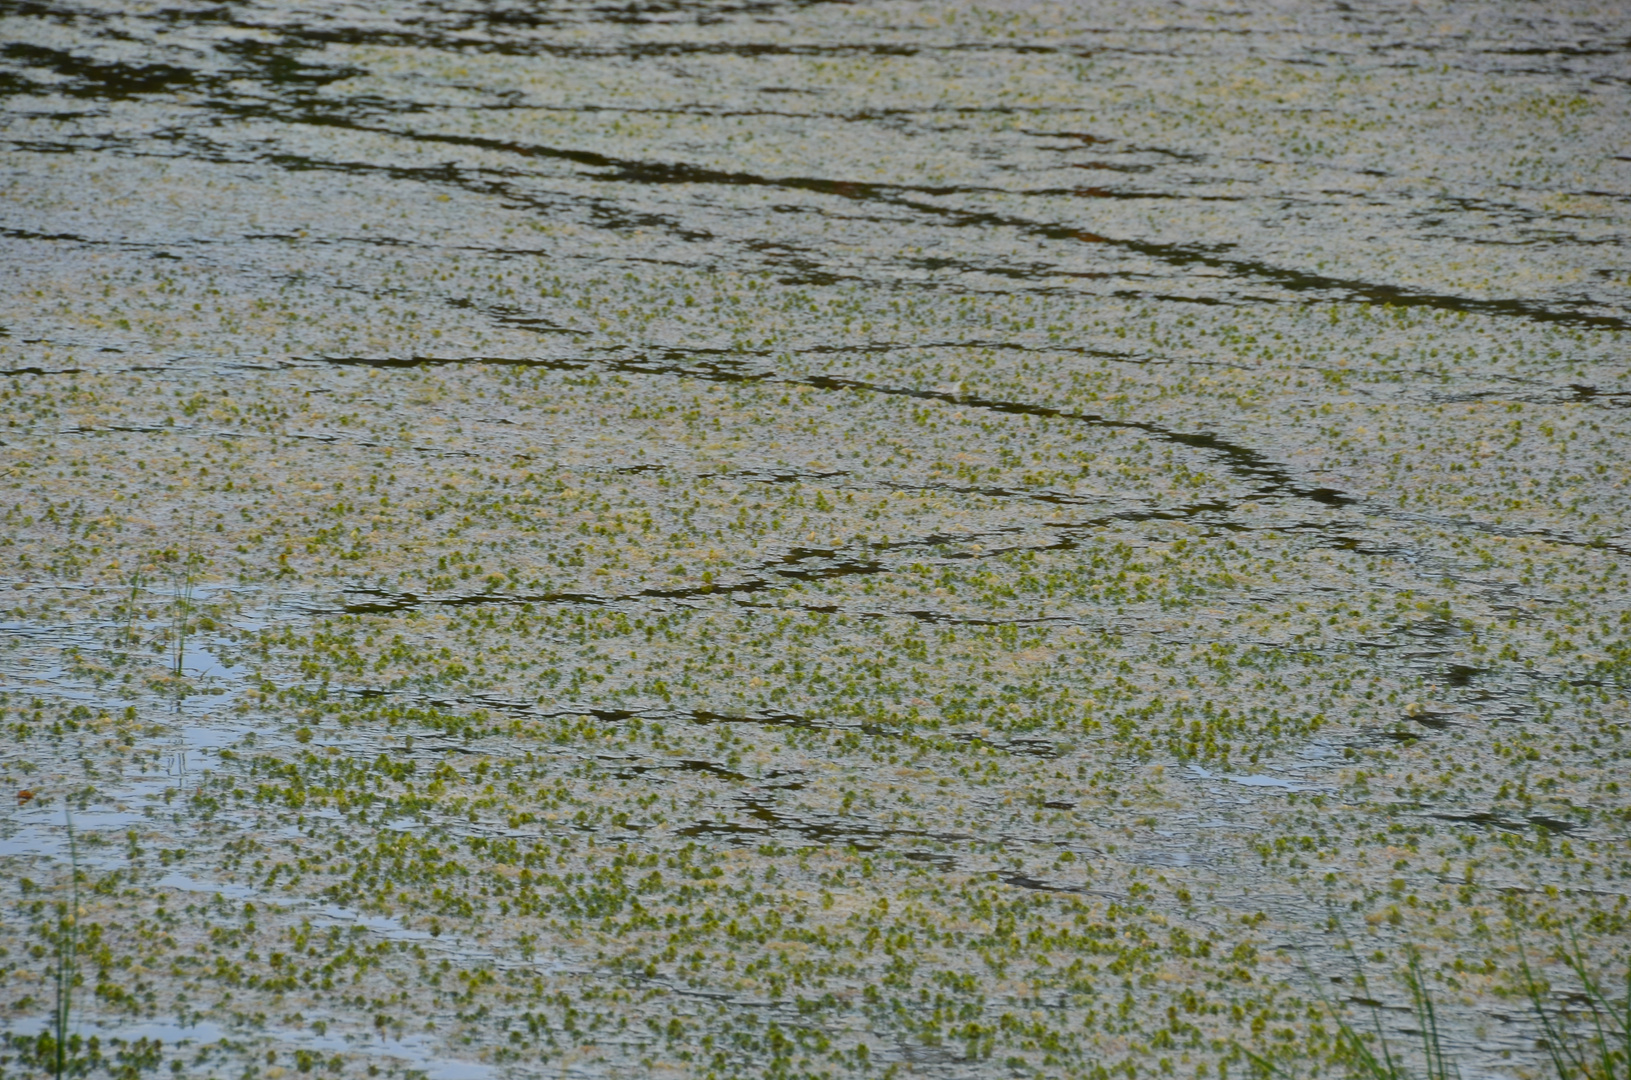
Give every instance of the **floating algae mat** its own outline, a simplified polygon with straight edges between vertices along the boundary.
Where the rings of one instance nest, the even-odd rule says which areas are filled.
[[[1468,1078],[1546,1076],[1553,1067],[1518,972],[1526,956],[1565,1025],[1590,1019],[1557,947],[1574,939],[1611,985],[1627,965],[1631,722],[1630,94],[1623,5],[1246,6],[1029,4],[203,4],[40,3],[5,7],[0,337],[0,1026],[4,1077],[46,1075],[73,865],[80,881],[69,1064],[92,1075],[485,1077],[1246,1077],[1257,1059],[1339,1076],[1337,1014],[1410,1056],[1417,1019],[1402,972],[1415,948],[1448,1056]]]

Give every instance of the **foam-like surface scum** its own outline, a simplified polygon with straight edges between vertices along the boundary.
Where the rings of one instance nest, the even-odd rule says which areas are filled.
[[[319,4],[31,3],[0,7],[0,517],[0,770],[19,795],[0,825],[0,1076],[38,1075],[73,806],[84,886],[75,1024],[92,1072],[230,1077],[1244,1076],[1252,1053],[1337,1075],[1327,1002],[1411,1045],[1405,948],[1419,947],[1448,1047],[1468,1079],[1540,1077],[1551,1068],[1516,975],[1521,948],[1567,1005],[1576,986],[1553,952],[1571,933],[1612,978],[1626,968],[1631,386],[1626,377],[1629,22],[1621,5],[823,5]]]

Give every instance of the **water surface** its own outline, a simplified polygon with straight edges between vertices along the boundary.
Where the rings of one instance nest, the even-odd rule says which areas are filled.
[[[1627,965],[1628,500],[1628,20],[1616,5],[432,4],[253,3],[0,6],[0,416],[0,665],[8,810],[0,827],[7,1069],[25,1076],[50,1003],[55,907],[70,885],[65,807],[77,821],[83,945],[76,1023],[105,1061],[199,1075],[1099,1077],[1244,1074],[1249,1053],[1330,1069],[1329,1005],[1414,1045],[1403,964],[1418,948],[1450,1050],[1468,1078],[1539,1075],[1538,1021],[1515,994],[1520,948],[1566,1006],[1576,983],[1552,953],[1570,932],[1611,978]]]

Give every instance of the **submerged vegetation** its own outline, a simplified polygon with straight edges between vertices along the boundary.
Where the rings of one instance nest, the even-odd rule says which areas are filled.
[[[907,4],[664,8],[300,8],[271,3],[117,13],[71,4],[4,14],[5,230],[0,236],[0,772],[19,794],[0,828],[0,1076],[969,1077],[1624,1077],[1631,898],[1626,726],[1631,722],[1631,540],[1623,185],[1628,103],[1612,49],[1631,32],[1617,8],[1420,7],[1385,13]]]

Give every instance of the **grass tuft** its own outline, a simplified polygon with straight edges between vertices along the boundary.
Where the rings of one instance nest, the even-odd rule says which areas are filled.
[[[1573,972],[1583,988],[1585,1011],[1589,1013],[1584,1032],[1570,1027],[1571,1017],[1566,1010],[1548,1002],[1549,987],[1535,975],[1520,947],[1521,973],[1525,990],[1543,1027],[1545,1047],[1561,1080],[1627,1080],[1631,1075],[1631,965],[1627,966],[1624,996],[1617,1002],[1610,997],[1601,978],[1589,966],[1577,937],[1571,933],[1569,946],[1557,949],[1557,957]]]
[[[1443,1080],[1459,1080],[1460,1068],[1445,1054],[1434,1004],[1423,974],[1419,952],[1413,948],[1408,951],[1408,962],[1403,978],[1411,994],[1422,1042],[1422,1057],[1426,1072],[1419,1074],[1409,1067],[1389,1043],[1382,1026],[1380,1007],[1373,1002],[1369,1005],[1372,1032],[1360,1031],[1316,981],[1312,988],[1338,1028],[1331,1060],[1359,1080]],[[1244,1053],[1260,1075],[1293,1079],[1296,1070],[1242,1047]],[[1363,990],[1367,982],[1356,958],[1356,988]]]

